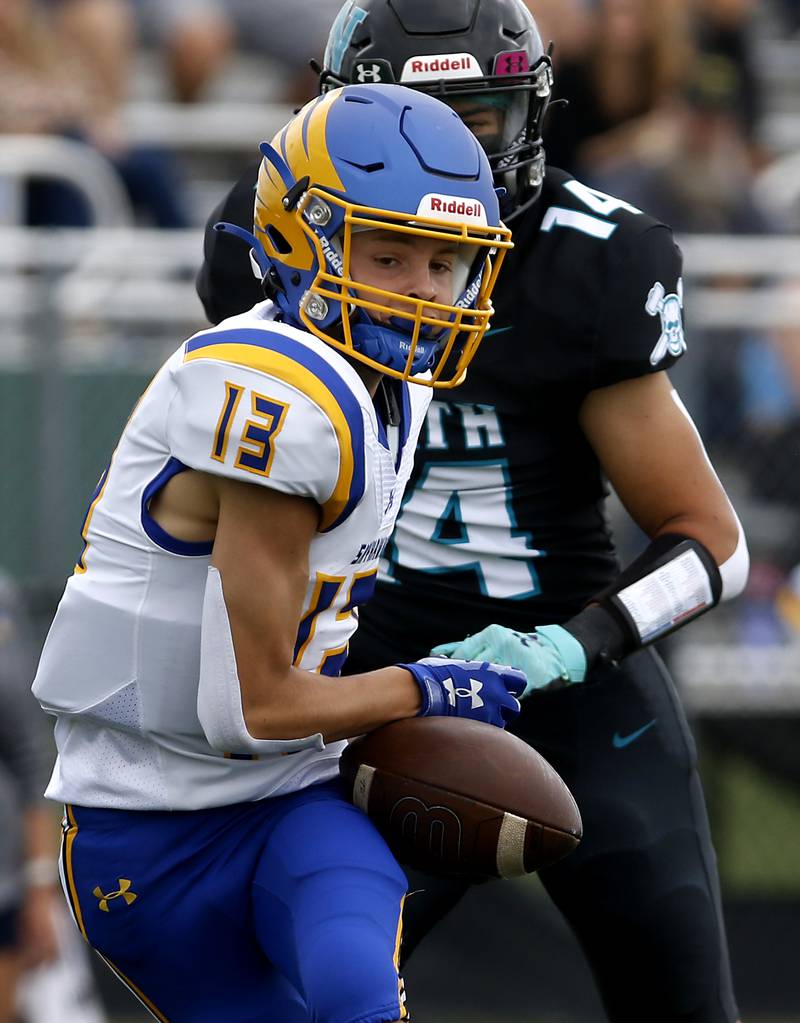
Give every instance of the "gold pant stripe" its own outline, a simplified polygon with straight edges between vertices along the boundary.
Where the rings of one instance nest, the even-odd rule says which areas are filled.
[[[65,831],[63,842],[63,866],[67,887],[67,896],[78,927],[84,939],[88,941],[78,897],[74,876],[72,860],[74,842],[78,832],[78,827],[72,807],[68,805],[64,808],[69,827]]]
[[[398,975],[398,996],[400,1008],[400,1020],[409,1020],[410,1016],[406,1007],[406,1003],[403,980],[399,972],[400,956],[402,941],[403,917],[403,911],[406,897],[405,894],[401,900],[393,961],[395,969]]]
[[[170,1023],[167,1018],[150,1000],[114,963],[101,953],[98,953],[100,957],[118,978],[131,992],[159,1023]]]

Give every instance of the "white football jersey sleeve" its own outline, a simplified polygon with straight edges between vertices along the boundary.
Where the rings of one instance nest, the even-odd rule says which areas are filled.
[[[42,654],[33,689],[45,709],[56,716],[57,761],[47,796],[70,804],[137,809],[190,809],[258,799],[290,791],[335,775],[343,743],[273,755],[247,756],[210,747],[197,714],[203,602],[213,543],[187,542],[169,534],[151,515],[151,501],[175,474],[197,469],[315,500],[321,508],[320,526],[309,551],[309,578],[292,661],[297,667],[334,676],[340,673],[357,620],[357,607],[371,596],[380,556],[392,531],[430,395],[429,387],[392,382],[400,423],[383,424],[357,371],[337,351],[307,333],[274,321],[269,302],[188,339],[158,372],[132,414],[92,500],[83,528],[84,548],[60,604]]]

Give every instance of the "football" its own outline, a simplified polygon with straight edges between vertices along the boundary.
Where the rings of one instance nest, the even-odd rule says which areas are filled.
[[[564,781],[541,755],[514,735],[488,724],[454,717],[417,717],[391,723],[350,742],[341,759],[341,773],[355,802],[373,821],[400,862],[428,872],[452,876],[513,878],[549,866],[576,848],[582,835],[580,812]]]

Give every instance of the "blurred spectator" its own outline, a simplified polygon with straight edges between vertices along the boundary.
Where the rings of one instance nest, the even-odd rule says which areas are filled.
[[[44,5],[52,10],[52,22],[57,36],[63,43],[73,48],[92,69],[93,83],[99,92],[98,99],[112,118],[119,107],[126,99],[135,39],[135,23],[123,0],[44,0]]]
[[[784,508],[795,520],[795,528],[770,555],[783,578],[800,562],[800,473],[797,468],[800,449],[800,330],[785,328],[773,332],[759,344],[751,338],[745,342],[741,356],[741,368],[746,444],[740,463],[747,474],[754,499]],[[795,573],[789,592],[800,593],[799,580]],[[789,286],[800,292],[800,284],[794,282]],[[779,589],[785,584],[781,577]]]
[[[791,33],[800,33],[800,0],[781,0],[780,6],[782,9],[782,13],[786,26]]]
[[[624,195],[630,202],[671,226],[678,233],[753,234],[771,233],[776,227],[755,199],[753,166],[741,116],[744,79],[738,65],[724,56],[707,54],[697,60],[680,97],[659,121],[659,131],[640,134],[630,151],[594,174],[593,183],[603,190]],[[709,390],[697,411],[704,436],[713,449],[740,443],[742,430],[751,431],[766,407],[786,409],[787,401],[779,397],[772,384],[782,376],[768,369],[778,357],[772,338],[743,334],[739,329],[719,330],[711,343],[703,345],[704,377]],[[708,283],[718,289],[739,288],[748,281],[720,277]],[[765,347],[769,357],[760,354]]]
[[[587,46],[592,22],[589,0],[523,0],[536,20],[545,48],[552,41],[554,45],[557,59],[562,62],[574,59],[578,59]]]
[[[106,1017],[98,1001],[84,943],[68,917],[58,878],[57,859],[58,825],[53,806],[42,798],[54,758],[50,724],[29,692],[36,660],[29,632],[28,616],[10,579],[0,571],[0,819],[3,825],[0,834],[0,1023],[104,1023]]]
[[[180,193],[167,155],[150,148],[127,146],[119,125],[119,106],[127,87],[127,62],[132,30],[124,0],[52,0],[47,6],[34,0],[4,0],[0,5],[0,132],[62,135],[87,142],[106,156],[119,172],[133,203],[146,220],[162,227],[181,227],[188,223],[178,198]],[[86,226],[89,218],[85,202],[75,189],[56,181],[32,181],[28,195],[28,221],[31,225]]]
[[[771,229],[771,224],[753,199],[753,168],[740,117],[745,87],[739,66],[721,55],[704,55],[695,60],[693,71],[682,84],[682,92],[652,125],[658,129],[640,132],[626,153],[620,153],[593,172],[593,181],[614,194],[624,194],[628,200],[680,232],[731,233],[762,233]]]
[[[721,57],[733,67],[738,78],[738,89],[735,111],[748,142],[752,142],[762,111],[762,84],[758,73],[753,49],[754,21],[757,5],[756,0],[695,0],[696,5],[693,23],[693,29],[696,45],[700,54]]]
[[[590,180],[594,170],[628,152],[640,132],[652,130],[652,122],[672,101],[686,75],[692,50],[688,11],[684,0],[598,0],[593,11],[587,46],[580,56],[561,61],[556,50],[556,96],[569,100],[569,107],[554,112],[545,138],[549,162]]]
[[[787,629],[796,641],[800,641],[800,563],[787,575],[776,597],[776,602],[779,613]]]
[[[280,66],[286,85],[275,100],[304,102],[317,92],[317,82],[307,65],[312,57],[321,61],[329,28],[344,0],[169,0],[133,0],[140,18],[145,40],[155,42],[163,49],[175,98],[182,102],[194,102],[202,98],[236,47],[263,55]]]
[[[19,972],[55,958],[57,946],[52,911],[61,897],[57,890],[55,823],[52,810],[42,797],[53,759],[49,730],[29,690],[35,663],[24,631],[24,616],[17,596],[8,578],[0,575],[0,818],[4,824],[0,831],[0,1023],[12,1023],[14,993]]]

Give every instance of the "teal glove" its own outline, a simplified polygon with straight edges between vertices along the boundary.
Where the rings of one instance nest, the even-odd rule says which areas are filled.
[[[567,685],[584,681],[587,669],[587,661],[584,648],[574,636],[561,626],[553,625],[538,627],[531,633],[523,633],[494,624],[461,641],[442,644],[432,649],[432,654],[461,659],[484,661],[509,665],[524,672],[527,678],[527,684],[520,698],[524,698],[536,690],[561,688]]]

